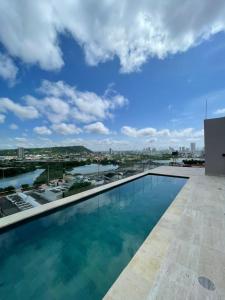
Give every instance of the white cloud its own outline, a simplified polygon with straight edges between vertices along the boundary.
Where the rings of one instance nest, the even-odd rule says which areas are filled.
[[[173,138],[174,139],[170,139],[169,142],[175,144],[179,143],[179,139]]]
[[[186,141],[189,142],[196,142],[200,141],[200,138],[196,137],[190,137],[192,138],[187,138]]]
[[[0,115],[0,124],[5,122],[5,117],[6,119],[5,115],[1,114]]]
[[[157,142],[158,139],[154,137],[154,138],[148,139],[144,142],[148,144],[153,144]]]
[[[13,83],[16,78],[16,77],[18,70],[18,69],[11,58],[8,56],[4,54],[0,53],[0,75],[3,79],[8,80],[11,82],[9,83]]]
[[[199,138],[204,136],[204,130],[194,130],[194,128],[187,128],[179,130],[170,130],[168,129],[158,130],[154,128],[146,128],[138,129],[128,126],[123,126],[121,129],[122,134],[126,135],[127,136],[136,138],[147,137],[167,137],[175,139],[180,138]]]
[[[95,122],[97,123],[93,123],[85,126],[84,129],[86,132],[91,133],[102,134],[106,135],[110,133],[110,130],[101,122]]]
[[[31,106],[24,106],[20,104],[16,103],[11,100],[7,98],[0,98],[0,112],[5,112],[9,111],[13,113],[18,117],[22,119],[34,119],[38,117],[39,115],[38,111],[33,107]]]
[[[127,105],[128,101],[125,97],[119,94],[114,90],[106,90],[103,96],[97,94],[89,91],[80,91],[75,87],[69,85],[62,81],[52,82],[44,80],[38,90],[39,93],[43,94],[43,97],[39,99],[29,95],[25,97],[27,104],[35,107],[39,112],[47,117],[49,121],[53,123],[68,122],[68,120],[77,122],[88,123],[101,120],[112,117],[115,110],[124,106]]]
[[[137,70],[150,58],[155,57],[162,59],[168,55],[185,51],[207,39],[212,35],[225,29],[225,2],[207,0],[203,1],[185,0],[181,2],[177,0],[166,0],[166,6],[164,0],[153,1],[149,0],[133,1],[129,0],[93,1],[73,1],[69,0],[59,1],[55,0],[49,1],[37,1],[23,0],[23,10],[17,0],[2,0],[0,4],[0,16],[1,20],[0,35],[0,41],[12,56],[17,57],[27,63],[38,63],[44,70],[60,69],[64,64],[60,48],[59,35],[68,33],[78,42],[84,51],[86,60],[89,65],[94,65],[112,59],[116,56],[119,58],[122,72],[129,72]]]
[[[56,132],[63,135],[69,135],[78,134],[83,131],[81,129],[77,127],[73,124],[59,123],[61,124],[53,124],[51,128]]]
[[[38,134],[41,135],[51,135],[52,133],[52,131],[48,128],[45,126],[38,126],[34,128],[33,131]]]
[[[13,130],[17,130],[18,129],[18,125],[13,123],[11,124],[10,124],[9,128]]]
[[[172,137],[176,138],[189,137],[194,134],[194,129],[192,128],[184,128],[186,129],[178,130],[169,131],[169,136]]]
[[[213,113],[216,114],[225,114],[225,108],[220,108],[222,109],[218,109]]]
[[[54,6],[56,6],[56,1],[51,2],[41,1],[23,1],[23,10],[18,2],[14,0],[9,2],[2,0],[0,6],[1,25],[0,30],[0,40],[12,56],[18,57],[26,63],[37,63],[44,69],[48,70],[61,68],[63,65],[62,54],[58,45],[57,34],[61,32],[62,29],[57,20],[60,17],[56,11],[54,13]]]
[[[125,135],[132,137],[142,137],[155,136],[157,131],[155,130],[157,129],[151,128],[147,128],[139,129],[139,130],[135,128],[128,126],[124,126],[123,128],[122,126],[121,132]]]
[[[44,99],[40,99],[40,100],[30,95],[25,97],[26,100],[28,104],[34,107],[38,110],[40,114],[46,116],[49,121],[53,123],[59,123],[68,119],[70,112],[70,108],[69,104],[66,103],[65,100],[54,97],[45,97]]]
[[[95,93],[87,91],[80,91],[75,87],[69,85],[61,81],[55,82],[43,81],[40,88],[36,91],[41,95],[40,99],[31,95],[25,95],[22,99],[26,104],[16,102],[8,98],[0,98],[0,111],[2,121],[3,123],[3,113],[5,118],[5,114],[12,113],[21,119],[30,119],[41,118],[52,126],[53,131],[63,134],[71,134],[80,133],[81,129],[76,126],[77,123],[88,123],[95,122],[92,124],[88,124],[91,126],[86,127],[86,131],[96,132],[106,134],[110,133],[108,129],[102,124],[101,120],[114,117],[114,111],[128,104],[128,100],[114,90],[110,89],[106,90],[103,95],[98,95]],[[39,134],[50,134],[49,127],[48,129],[41,127],[42,128],[37,127],[34,131]],[[11,125],[10,129],[16,129],[15,125]]]
[[[203,129],[196,131],[193,133],[193,137],[195,138],[199,138],[204,137],[204,129]]]
[[[14,147],[18,147],[31,148],[36,146],[36,145],[35,141],[34,144],[30,139],[23,137],[17,137],[12,139],[12,144],[15,145],[10,148]]]
[[[19,142],[23,143],[27,142],[27,138],[21,137],[15,137],[15,140]]]

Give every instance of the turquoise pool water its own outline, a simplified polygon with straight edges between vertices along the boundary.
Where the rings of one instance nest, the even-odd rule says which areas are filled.
[[[0,272],[0,298],[6,300],[31,300],[53,300],[57,299],[70,300],[93,300],[101,299],[133,256],[186,181],[186,179],[149,175],[141,178],[91,198],[81,203],[65,208],[46,216],[34,220],[3,233],[0,236],[0,255],[1,259]]]

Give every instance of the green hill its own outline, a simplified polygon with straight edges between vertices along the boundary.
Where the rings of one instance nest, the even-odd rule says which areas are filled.
[[[55,147],[35,148],[24,148],[25,154],[68,154],[66,155],[73,154],[77,154],[92,153],[92,151],[87,148],[83,146],[67,146],[63,147]],[[17,149],[3,149],[5,150],[0,150],[0,156],[13,156],[17,155]]]

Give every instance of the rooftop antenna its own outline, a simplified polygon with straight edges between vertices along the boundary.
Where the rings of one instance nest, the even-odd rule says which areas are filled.
[[[205,105],[205,119],[207,119],[207,115],[208,105],[207,100],[206,98]]]

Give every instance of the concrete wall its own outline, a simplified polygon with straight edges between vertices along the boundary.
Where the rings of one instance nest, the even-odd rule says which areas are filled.
[[[207,175],[225,175],[225,157],[221,156],[224,154],[225,156],[225,117],[222,118],[210,119],[204,121],[205,146],[205,161],[206,165],[205,167],[205,171]]]

